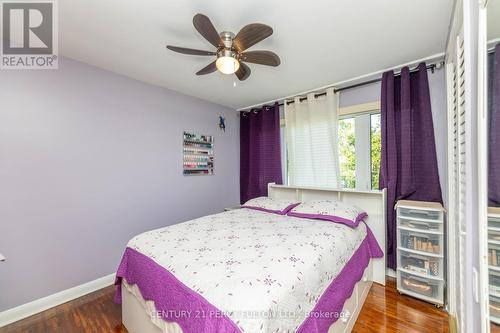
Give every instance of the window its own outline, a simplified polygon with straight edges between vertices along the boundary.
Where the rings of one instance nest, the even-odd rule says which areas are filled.
[[[381,149],[381,116],[378,112],[378,114],[371,114],[371,128],[370,132],[371,144],[371,185],[372,189],[379,189],[379,173],[380,169]]]
[[[344,117],[339,120],[339,140],[340,168],[341,184],[343,188],[348,188],[362,190],[378,189],[379,174],[380,166],[381,140],[380,113],[367,113]]]
[[[342,188],[350,188],[354,189],[356,186],[356,151],[355,146],[356,142],[355,131],[355,118],[345,118],[339,120],[339,128],[338,132],[339,138],[339,157],[341,184]]]
[[[338,123],[340,179],[342,188],[362,190],[378,190],[381,150],[381,116],[379,111],[380,105],[378,102],[364,104],[346,108],[351,110],[340,112],[340,118]],[[284,168],[284,181],[286,181],[288,175],[286,147],[285,137],[282,135],[283,162]]]

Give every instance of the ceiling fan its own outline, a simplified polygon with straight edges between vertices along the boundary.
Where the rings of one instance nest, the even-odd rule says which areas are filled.
[[[168,49],[183,54],[205,56],[216,56],[216,60],[197,72],[196,75],[203,75],[211,73],[217,70],[225,74],[235,74],[241,82],[249,77],[251,70],[244,62],[252,63],[270,66],[276,66],[280,65],[280,59],[278,55],[273,52],[260,50],[243,52],[247,49],[273,34],[273,29],[266,25],[258,23],[249,24],[242,28],[236,35],[228,31],[224,31],[219,34],[208,17],[202,14],[196,14],[193,19],[193,24],[197,31],[217,49],[214,51],[207,51],[167,45]]]

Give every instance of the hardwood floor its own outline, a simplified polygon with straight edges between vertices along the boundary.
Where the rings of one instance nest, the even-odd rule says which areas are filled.
[[[411,333],[422,332],[445,333],[449,332],[448,319],[448,313],[430,304],[411,297],[402,295],[397,292],[395,280],[390,279],[385,288],[381,285],[373,284],[353,331],[355,333],[375,332],[379,333],[384,332],[400,332]]]
[[[432,305],[400,294],[396,290],[395,281],[391,279],[385,288],[374,283],[355,326],[352,332],[359,333],[371,332],[375,333],[390,332],[402,332],[406,333],[423,332],[444,333],[448,332],[448,317],[446,312],[436,308]],[[105,332],[128,333],[121,323],[121,307],[113,302],[114,290],[113,286],[106,288],[28,318],[4,327],[0,329],[0,333],[92,333]]]
[[[4,327],[0,329],[1,333],[84,333],[96,333],[105,332],[128,333],[124,326],[121,325],[121,306],[114,303],[114,286],[110,286],[77,299],[40,313]]]

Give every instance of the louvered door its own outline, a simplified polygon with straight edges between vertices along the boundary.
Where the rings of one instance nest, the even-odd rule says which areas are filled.
[[[450,297],[454,297],[452,313],[456,313],[459,327],[465,328],[465,306],[464,302],[465,296],[463,288],[459,288],[465,283],[465,251],[466,221],[465,211],[466,175],[465,163],[467,155],[466,148],[466,125],[465,102],[465,76],[464,45],[463,38],[458,36],[456,40],[455,54],[448,63],[448,85],[449,95],[448,100],[449,106],[448,123],[449,189],[449,198],[448,231],[451,235],[450,239],[455,240],[449,243],[450,264],[454,266],[448,279],[450,289]]]
[[[457,37],[457,52],[456,87],[456,109],[457,115],[456,119],[457,123],[457,145],[456,149],[457,177],[458,184],[457,189],[457,202],[458,206],[456,210],[458,214],[457,220],[459,228],[458,232],[459,246],[458,252],[459,276],[459,281],[462,282],[465,280],[465,275],[464,266],[466,256],[465,252],[466,222],[466,159],[467,155],[466,148],[466,132],[465,99],[465,71],[464,48],[463,38]],[[464,312],[465,308],[464,299],[465,301],[464,288],[460,288],[460,295],[458,304],[460,313],[460,327],[465,328],[465,316]],[[457,285],[463,285],[463,283]]]

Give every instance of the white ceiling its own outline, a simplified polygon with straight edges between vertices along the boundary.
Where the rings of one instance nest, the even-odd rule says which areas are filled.
[[[187,0],[146,0],[142,1],[120,0],[60,0],[60,53],[65,56],[143,81],[234,108],[238,108],[300,92],[426,57],[444,51],[453,4],[453,0],[327,0],[323,1],[269,0],[219,0],[215,1]],[[209,57],[177,54],[166,49],[165,44],[211,50],[212,46],[199,35],[192,25],[192,18],[197,12],[209,16],[218,31],[227,30],[235,32],[248,23],[264,23],[273,27],[275,34],[250,49],[270,49],[281,57],[282,63],[278,68],[249,64],[253,74],[244,82],[238,81],[235,76],[218,73],[198,77],[193,74],[213,60]]]

